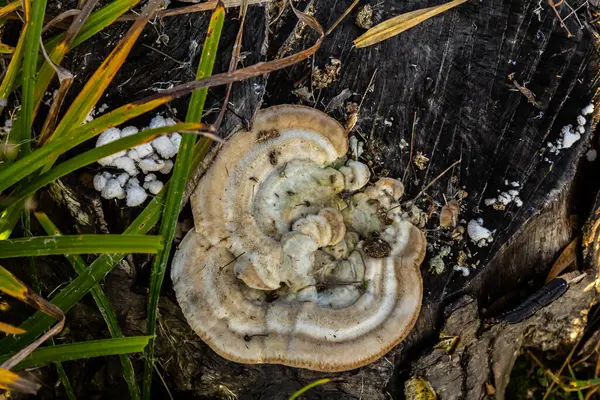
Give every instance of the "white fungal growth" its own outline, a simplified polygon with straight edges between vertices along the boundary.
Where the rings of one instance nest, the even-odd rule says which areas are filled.
[[[130,177],[131,176],[127,173],[122,173],[116,177],[116,179],[119,183],[121,187],[124,187],[129,179]]]
[[[93,179],[93,184],[96,191],[102,191],[106,185],[107,181],[112,178],[112,174],[111,174],[107,172],[103,172],[96,174]]]
[[[569,148],[573,146],[581,137],[581,134],[577,132],[572,130],[572,125],[568,125],[564,127],[561,129],[562,137],[561,148]]]
[[[596,160],[597,156],[597,151],[594,149],[590,149],[586,154],[586,158],[588,162],[592,162]]]
[[[149,172],[154,172],[159,171],[165,166],[165,162],[163,160],[159,160],[154,158],[145,158],[147,159],[142,159],[138,164],[139,168],[141,169],[144,174],[146,174]]]
[[[113,160],[112,165],[128,173],[129,175],[134,176],[138,173],[134,160],[127,156],[123,156]]]
[[[518,196],[516,197],[515,197],[513,201],[517,208],[518,206],[519,208],[523,206],[523,202]]]
[[[169,174],[173,167],[173,162],[170,160],[165,160],[163,164],[163,167],[159,170],[157,171],[163,174]]]
[[[470,275],[470,271],[468,267],[463,266],[459,265],[455,265],[453,268],[454,270],[460,272],[464,278]]]
[[[484,247],[492,242],[492,232],[488,229],[483,226],[483,219],[479,218],[480,219],[469,221],[467,228],[467,232],[469,237],[473,243],[480,247]]]
[[[592,104],[590,104],[588,105],[582,109],[581,114],[585,116],[593,113],[594,111],[594,105]]]
[[[160,115],[158,115],[153,118],[152,119],[149,124],[149,128],[152,129],[163,127],[167,125],[166,121],[164,117]]]
[[[178,149],[167,136],[160,136],[151,142],[152,146],[161,157],[166,159],[171,158],[177,153]]]
[[[148,190],[151,194],[156,195],[161,191],[164,185],[161,181],[157,180],[157,178],[155,174],[149,174],[145,177],[143,187]]]
[[[128,150],[119,152],[98,161],[101,165],[114,167],[124,172],[115,176],[107,172],[98,174],[94,179],[94,187],[99,191],[105,189],[108,179],[116,179],[123,187],[130,177],[138,176],[140,170],[144,174],[151,172],[160,172],[164,174],[170,173],[173,167],[173,162],[169,159],[174,157],[178,151],[182,136],[176,132],[169,135],[163,135],[156,138],[151,143],[143,143]],[[126,126],[121,129],[117,128],[110,128],[99,135],[95,147],[101,146],[119,139],[137,134],[140,130],[134,126]],[[152,194],[158,194],[164,185],[158,178],[151,181],[145,181],[143,186],[138,188],[130,185],[133,200],[128,200],[128,204],[138,204],[144,196],[146,188]],[[149,125],[146,129],[151,129],[175,125],[176,121],[171,118],[167,118],[157,115],[151,120]],[[105,190],[105,195],[111,198],[123,198],[124,194],[118,192],[112,185],[110,188]],[[99,113],[104,112],[108,106],[104,105],[97,109]],[[6,127],[0,129],[0,133],[7,131]]]
[[[361,156],[364,151],[364,143],[356,138],[356,136],[353,136],[349,138],[349,145],[350,151],[352,154],[355,160],[356,160]]]
[[[121,199],[125,198],[125,193],[123,188],[117,179],[109,179],[106,183],[101,192],[101,196],[106,199]]]
[[[487,206],[491,206],[494,205],[497,201],[497,199],[495,198],[489,198],[484,200],[484,204]]]
[[[512,200],[512,198],[510,194],[506,192],[501,192],[498,196],[497,201],[505,205],[508,205]]]
[[[99,135],[96,144],[96,148],[101,146],[120,139],[120,130],[117,128],[110,128]],[[121,151],[116,153],[99,160],[98,159],[98,163],[105,166],[111,165],[115,159],[125,155],[127,151]]]
[[[181,135],[178,133],[176,132],[172,134],[171,133],[170,140],[172,144],[176,149],[176,153],[177,152],[180,146],[181,139]]]
[[[135,178],[129,180],[126,186],[126,203],[128,207],[133,207],[138,206],[144,203],[148,196],[145,190],[139,185],[139,181]]]
[[[578,115],[577,118],[577,124],[580,126],[584,126],[586,123],[587,122],[585,117],[581,115]]]

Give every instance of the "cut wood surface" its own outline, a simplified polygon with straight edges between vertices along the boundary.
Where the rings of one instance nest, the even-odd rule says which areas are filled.
[[[570,18],[565,21],[573,36],[569,37],[546,2],[509,0],[465,3],[381,43],[357,50],[351,42],[365,31],[355,24],[356,9],[327,37],[314,59],[273,74],[234,84],[221,135],[237,126],[251,123],[255,111],[263,106],[288,103],[309,105],[324,110],[344,124],[350,116],[345,108],[347,102],[362,103],[352,134],[365,143],[364,160],[370,161],[375,176],[405,177],[406,199],[411,199],[455,161],[462,161],[428,188],[416,204],[426,212],[433,200],[437,207],[424,228],[431,247],[421,268],[425,294],[421,315],[409,337],[385,357],[369,366],[343,373],[327,374],[274,365],[241,365],[224,360],[211,351],[188,327],[169,288],[161,300],[157,347],[158,368],[170,390],[208,398],[283,399],[315,379],[338,376],[342,380],[319,386],[302,395],[306,399],[371,399],[400,398],[411,363],[438,339],[446,306],[467,293],[475,299],[481,311],[493,316],[541,286],[561,251],[573,240],[589,213],[599,184],[592,173],[597,166],[582,157],[591,146],[595,124],[590,115],[582,139],[558,154],[550,154],[547,143],[558,141],[562,126],[575,123],[579,111],[594,99],[598,57],[591,34]],[[209,16],[199,13],[159,19],[147,28],[109,90],[106,102],[112,108],[192,78]],[[280,2],[249,6],[243,41],[242,65],[290,54],[315,42],[313,34],[300,26],[289,7],[278,18]],[[144,335],[146,296],[130,290],[143,279],[142,258],[136,258],[138,269],[137,280],[123,268],[110,276],[105,286],[117,312],[122,316],[125,335]],[[492,243],[480,249],[464,235],[463,241],[452,241],[451,232],[439,230],[439,211],[446,201],[466,195],[461,201],[460,226],[466,227],[470,220],[482,217],[484,226],[494,232]],[[113,39],[99,39],[78,48],[72,61],[81,81],[111,49]],[[313,3],[295,2],[297,9],[309,9],[326,30],[348,7],[352,1],[322,0]],[[421,8],[437,6],[441,1],[399,1],[373,2],[375,22]],[[237,30],[237,9],[229,9],[216,71],[226,71]],[[521,208],[512,203],[500,211],[484,202],[510,189],[520,190]],[[111,232],[119,232],[127,222],[127,214],[105,203],[104,209]],[[449,244],[453,252],[445,258],[445,269],[438,274],[431,273],[428,260]],[[472,255],[468,260],[469,277],[453,269],[461,250]],[[223,91],[217,88],[209,100],[214,109],[207,122],[216,116]],[[339,68],[330,81],[318,79],[329,64]],[[171,103],[180,116],[184,115],[186,99]],[[407,173],[405,168],[421,154],[430,160],[419,167],[412,162]],[[530,90],[535,96],[535,105],[512,82]],[[129,26],[122,22],[110,32],[115,35]],[[155,379],[157,394],[163,389],[159,379]],[[565,17],[570,10],[559,6],[559,12]],[[114,222],[109,215],[125,216]]]

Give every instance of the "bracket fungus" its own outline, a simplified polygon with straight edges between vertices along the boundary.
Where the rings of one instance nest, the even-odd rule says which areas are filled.
[[[195,225],[179,246],[173,262],[172,278],[178,301],[191,327],[212,349],[225,358],[241,363],[274,363],[322,371],[339,371],[357,368],[378,359],[401,341],[413,327],[421,307],[422,283],[419,267],[424,257],[426,245],[424,234],[395,211],[403,194],[402,182],[384,177],[369,187],[370,171],[364,164],[350,160],[342,167],[348,147],[347,134],[342,126],[324,113],[307,107],[283,105],[269,108],[258,112],[252,131],[237,131],[217,153],[191,198]]]

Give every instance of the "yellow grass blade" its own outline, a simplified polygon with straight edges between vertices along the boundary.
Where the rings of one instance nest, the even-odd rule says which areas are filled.
[[[0,387],[1,389],[18,391],[19,392],[35,395],[41,386],[40,384],[32,382],[26,379],[21,377],[15,373],[5,369],[0,369]]]
[[[370,46],[392,37],[413,27],[426,20],[461,4],[468,0],[454,0],[441,5],[413,11],[396,16],[381,23],[375,26],[353,41],[356,48],[361,48]]]
[[[0,53],[3,54],[12,54],[15,52],[15,48],[11,46],[1,43],[0,44]]]
[[[87,82],[58,125],[54,133],[49,139],[50,141],[59,136],[66,131],[82,124],[90,111],[100,98],[124,62],[134,44],[149,20],[163,0],[150,0],[128,32]]]
[[[17,299],[27,302],[28,288],[8,271],[4,268],[0,266],[0,291]]]
[[[21,2],[20,0],[16,0],[12,2],[11,2],[6,5],[2,7],[0,7],[0,18],[5,16],[11,13],[20,8],[21,8]]]
[[[21,334],[26,332],[26,331],[18,327],[16,327],[7,323],[1,322],[0,323],[0,331],[5,333],[8,334]]]

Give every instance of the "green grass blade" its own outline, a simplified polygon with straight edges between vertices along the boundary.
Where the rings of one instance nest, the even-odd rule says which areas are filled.
[[[94,340],[47,347],[37,349],[21,362],[17,365],[16,369],[22,369],[42,366],[54,362],[61,362],[113,355],[125,354],[141,352],[148,342],[150,338],[149,336],[135,336],[130,337]]]
[[[68,32],[62,34],[45,44],[50,59],[56,64],[60,64],[69,50],[114,22],[117,18],[139,2],[139,0],[126,0],[122,1],[115,1],[95,13],[91,14],[82,27],[74,26],[70,27]],[[49,85],[56,72],[52,66],[48,62],[44,62],[39,70],[35,90],[35,100],[34,105],[37,110]]]
[[[0,212],[0,241],[8,239],[10,236],[19,219],[19,217],[23,208],[23,202],[15,203],[4,210]]]
[[[127,235],[88,234],[86,235],[51,236],[41,236],[29,238],[10,239],[0,242],[0,258],[5,258],[31,256],[73,254],[129,253],[141,253],[156,254],[163,246],[162,236],[136,235]]]
[[[9,3],[4,6],[0,7],[0,18],[1,18],[15,11],[20,8],[21,8],[21,0],[16,0]]]
[[[51,300],[52,304],[58,307],[66,313],[90,291],[92,287],[100,282],[124,256],[123,254],[102,254],[89,266],[89,272],[74,279]],[[0,340],[0,355],[15,352],[31,343],[56,321],[42,312],[37,312],[19,327],[27,332],[20,335],[12,335]],[[156,196],[124,232],[123,239],[130,235],[143,235],[150,231],[159,221],[163,207],[167,184],[163,191]],[[0,269],[0,278],[3,278],[2,269]]]
[[[0,114],[7,104],[9,95],[12,93],[16,79],[20,69],[25,47],[26,29],[25,27],[21,32],[20,36],[8,67],[0,84]]]
[[[152,265],[149,298],[147,316],[147,334],[153,337],[156,335],[156,323],[158,302],[166,268],[168,262],[182,199],[183,194],[193,159],[193,150],[196,136],[184,133],[176,159],[164,210],[160,228],[160,235],[165,239],[165,246],[155,259]],[[210,21],[197,72],[197,79],[201,79],[211,75],[225,18],[225,9],[222,3],[219,3],[213,13]],[[192,122],[200,122],[208,88],[204,88],[193,92],[185,121]],[[143,398],[149,400],[150,396],[154,359],[154,340],[151,340],[145,352],[145,358],[143,388]]]
[[[81,275],[72,281],[53,298],[51,303],[58,307],[66,313],[90,291],[93,286],[97,284],[123,259],[124,255],[120,254],[103,254],[94,261],[89,267],[89,273]],[[9,354],[15,352],[31,343],[53,324],[55,320],[43,313],[37,312],[19,326],[26,332],[20,335],[11,335],[0,340],[0,354]],[[161,215],[170,183],[168,181],[161,192],[155,197],[150,202],[140,214],[125,231],[123,235],[135,235],[148,233],[160,220]],[[205,154],[208,148],[207,146],[198,146],[204,142],[200,140],[196,145],[194,150]],[[191,169],[198,167],[202,158],[195,153],[194,162]]]
[[[66,53],[77,46],[112,24],[122,15],[128,11],[134,6],[139,3],[139,0],[115,0],[99,10],[92,13],[86,21],[73,41],[65,48],[56,49],[65,34],[63,33],[44,43],[45,48],[49,51],[49,56],[56,64],[60,64]],[[37,63],[39,70],[36,80],[33,105],[36,110],[39,106],[46,92],[56,71],[43,59]],[[13,134],[21,137],[20,124],[16,124],[13,128]],[[20,110],[17,114],[17,121],[20,114]],[[20,4],[20,0],[14,3]],[[16,75],[19,68],[17,68]]]
[[[34,257],[28,257],[27,261],[29,280],[30,278],[30,287],[37,293],[41,293],[36,264]],[[31,217],[29,209],[23,209],[21,217],[22,221],[22,225],[25,237],[30,238],[33,236],[31,230]]]
[[[24,31],[25,37],[22,79],[22,91],[21,95],[22,108],[16,123],[20,125],[19,136],[13,136],[17,143],[21,143],[21,150],[26,154],[30,153],[32,135],[31,133],[34,111],[34,93],[37,63],[42,26],[44,21],[45,12],[47,0],[24,0],[25,16],[26,18]]]
[[[80,126],[85,120],[90,111],[101,97],[108,86],[122,65],[140,34],[155,11],[162,2],[162,0],[149,0],[149,1],[127,33],[89,79],[86,83],[61,120],[49,140],[60,136],[66,131],[75,126]]]
[[[148,142],[161,135],[174,132],[191,131],[195,131],[201,129],[204,125],[197,123],[181,123],[173,125],[146,130],[134,135],[128,136],[101,146],[83,153],[68,160],[54,167],[47,172],[35,177],[31,181],[11,195],[2,207],[9,207],[35,192],[39,189],[61,177],[76,170],[122,150],[128,149],[140,144]],[[188,134],[194,136],[194,134]]]
[[[15,52],[15,48],[11,46],[1,43],[0,44],[0,54],[12,54]]]
[[[294,393],[288,400],[294,400],[298,399],[302,394],[315,387],[335,380],[331,378],[324,378],[312,382],[302,388]]]
[[[107,325],[110,333],[113,338],[123,337],[116,315],[107,297],[98,283],[92,287],[90,291],[95,301],[97,306]],[[124,377],[129,389],[131,399],[135,400],[140,398],[140,392],[136,381],[134,368],[129,356],[124,354],[119,356],[123,369]],[[34,214],[37,220],[48,235],[63,235],[58,228],[44,212],[35,212]],[[76,255],[64,255],[79,275],[87,273],[89,268],[80,256]]]
[[[64,388],[66,396],[69,400],[76,400],[76,396],[67,374],[64,368],[60,362],[54,363],[57,373],[62,384]],[[54,346],[54,341],[52,338],[52,343]]]

